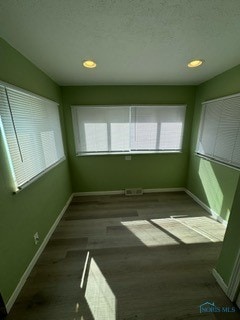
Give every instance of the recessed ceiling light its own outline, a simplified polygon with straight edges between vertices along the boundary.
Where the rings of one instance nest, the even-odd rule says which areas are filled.
[[[193,60],[188,63],[188,67],[193,68],[201,66],[203,64],[203,60]]]
[[[87,68],[95,68],[97,64],[96,63],[95,61],[91,60],[86,60],[84,61],[83,62],[83,66]]]

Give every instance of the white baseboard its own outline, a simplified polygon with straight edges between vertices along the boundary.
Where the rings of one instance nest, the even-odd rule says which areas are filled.
[[[227,296],[228,287],[225,283],[221,276],[219,274],[216,270],[217,269],[213,269],[212,272],[212,274],[219,285],[222,289]]]
[[[49,240],[54,231],[69,205],[72,199],[73,195],[71,195],[64,207],[57,218],[46,236],[41,244],[41,245],[22,276],[18,284],[6,305],[6,309],[8,313],[12,307],[20,292],[26,281],[37,261],[39,257],[43,251]]]
[[[73,193],[73,196],[92,196],[111,195],[122,195],[126,192],[125,191],[123,188],[122,190],[106,191],[97,191],[81,192],[77,192]],[[172,192],[185,191],[185,188],[181,187],[182,188],[163,188],[147,189],[143,189],[143,193],[153,193],[168,192]]]
[[[195,201],[209,213],[212,217],[212,218],[216,220],[225,226],[227,226],[227,224],[228,222],[221,217],[213,210],[209,207],[196,196],[187,189],[185,189],[185,192]]]
[[[178,192],[185,191],[185,188],[181,187],[177,188],[163,188],[147,189],[143,189],[143,193],[156,193],[171,192]]]
[[[81,192],[77,192],[73,193],[73,196],[93,196],[110,195],[119,195],[124,194],[124,190],[115,190],[113,191],[97,191]]]

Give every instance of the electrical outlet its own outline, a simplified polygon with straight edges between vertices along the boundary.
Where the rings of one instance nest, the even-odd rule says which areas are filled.
[[[33,237],[34,238],[34,242],[36,246],[39,242],[39,236],[38,232],[36,232]]]

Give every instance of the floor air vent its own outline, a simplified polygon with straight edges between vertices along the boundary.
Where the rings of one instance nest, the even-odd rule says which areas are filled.
[[[141,188],[133,188],[129,189],[125,189],[125,195],[127,196],[142,195],[143,193],[143,189]]]

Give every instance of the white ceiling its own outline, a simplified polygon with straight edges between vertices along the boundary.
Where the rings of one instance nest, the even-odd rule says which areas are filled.
[[[60,85],[99,85],[172,84],[198,84],[240,63],[240,0],[18,0],[0,0],[0,36],[47,74]],[[190,69],[186,67],[187,62],[195,58],[205,59],[205,64],[198,69]],[[97,68],[89,70],[82,67],[82,61],[89,58],[97,61]]]

